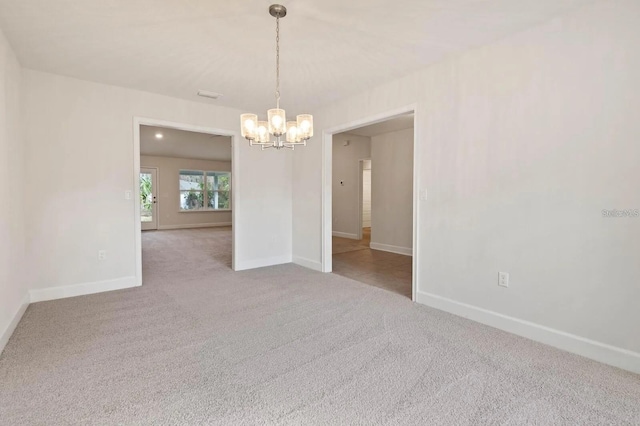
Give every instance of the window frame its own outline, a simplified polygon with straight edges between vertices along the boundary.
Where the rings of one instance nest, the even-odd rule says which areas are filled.
[[[232,209],[232,175],[231,171],[211,170],[178,169],[178,199],[179,203],[178,210],[179,213],[191,213],[214,212],[230,212]],[[190,209],[183,209],[181,201],[182,199],[182,192],[194,191],[202,194],[203,206],[202,208]],[[181,178],[183,175],[202,176],[203,181],[202,185],[202,189],[194,190],[195,189],[183,190],[180,187]],[[228,193],[229,208],[214,208],[209,206],[209,192],[216,193]],[[229,189],[227,190],[208,188],[208,178],[217,175],[225,175],[228,177],[229,185]]]

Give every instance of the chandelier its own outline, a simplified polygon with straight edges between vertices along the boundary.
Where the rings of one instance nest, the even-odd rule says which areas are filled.
[[[285,109],[280,109],[280,74],[279,21],[286,16],[287,10],[283,5],[274,4],[269,7],[269,13],[276,18],[276,88],[275,92],[276,108],[267,110],[267,121],[261,121],[256,114],[241,114],[241,135],[249,141],[251,146],[261,146],[263,150],[267,148],[273,148],[280,149],[285,148],[294,149],[298,145],[306,146],[306,142],[313,136],[313,117],[309,114],[302,114],[297,116],[295,121],[286,121]]]

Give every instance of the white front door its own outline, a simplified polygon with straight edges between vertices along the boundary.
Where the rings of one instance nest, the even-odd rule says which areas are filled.
[[[154,230],[158,229],[157,210],[157,169],[151,168],[140,168],[140,196],[141,206],[140,210],[141,214],[141,230]]]

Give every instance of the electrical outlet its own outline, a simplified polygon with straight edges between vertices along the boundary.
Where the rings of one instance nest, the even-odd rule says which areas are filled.
[[[498,285],[504,287],[509,287],[509,273],[505,272],[499,272],[499,280]]]
[[[105,250],[99,250],[98,253],[98,259],[99,261],[103,261],[106,260],[107,254]]]
[[[126,190],[125,193],[125,200],[131,200],[132,198],[132,191],[128,190]]]
[[[419,196],[421,201],[427,201],[428,194],[426,189],[424,189],[419,191]]]

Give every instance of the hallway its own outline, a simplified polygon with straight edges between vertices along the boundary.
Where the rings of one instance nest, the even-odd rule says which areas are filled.
[[[374,286],[411,298],[412,294],[412,257],[393,253],[369,249],[371,238],[371,228],[363,228],[363,239],[359,240],[337,237],[333,237],[333,273]]]

